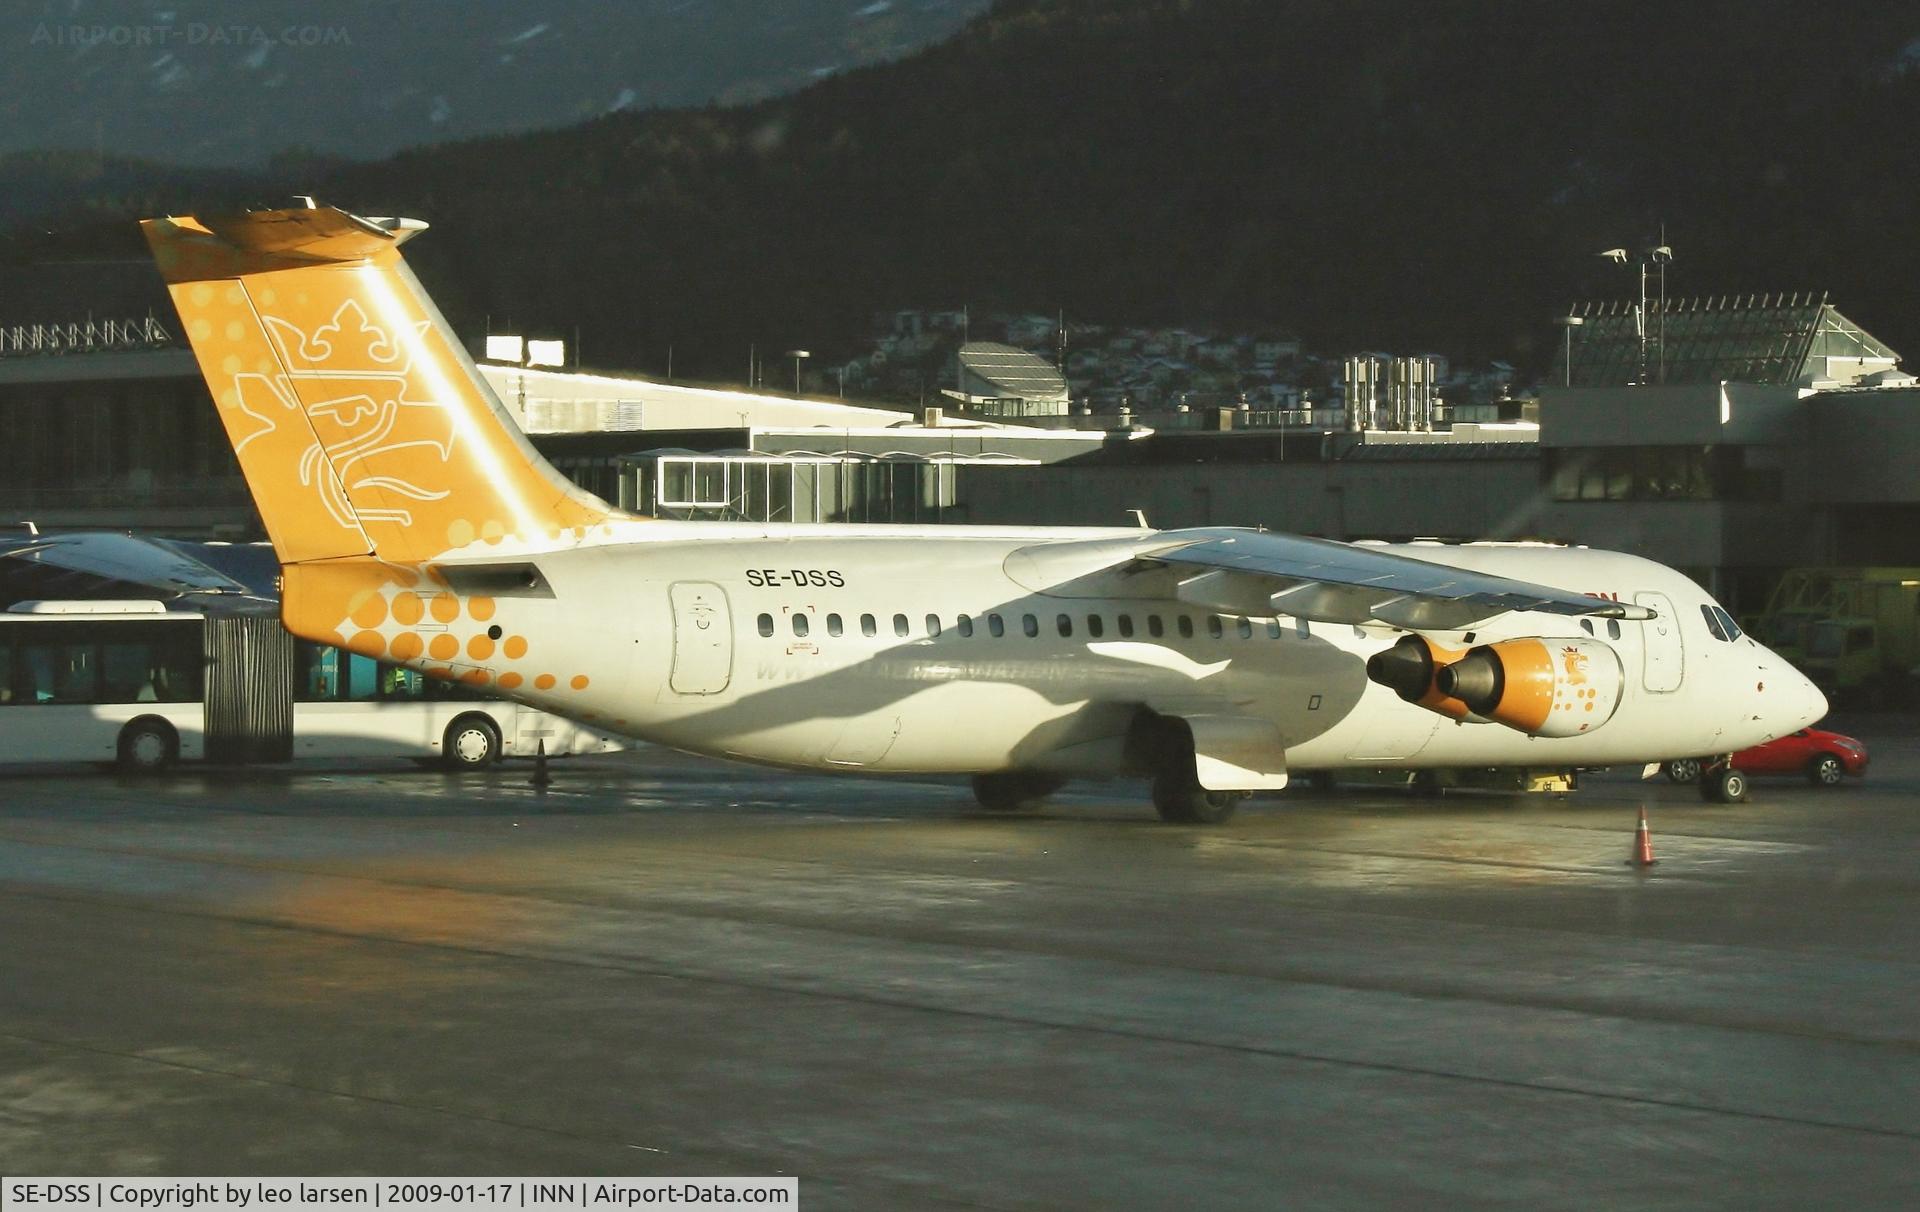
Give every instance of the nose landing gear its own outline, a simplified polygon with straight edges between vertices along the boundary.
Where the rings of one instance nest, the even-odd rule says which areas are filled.
[[[1748,782],[1745,774],[1732,766],[1730,760],[1723,758],[1701,770],[1698,784],[1701,798],[1707,802],[1730,803],[1745,802],[1748,798]]]

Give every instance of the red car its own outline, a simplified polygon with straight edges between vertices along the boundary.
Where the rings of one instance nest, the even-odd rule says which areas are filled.
[[[1816,786],[1831,787],[1839,785],[1845,776],[1864,776],[1869,762],[1866,746],[1856,739],[1833,732],[1808,728],[1732,755],[1732,766],[1745,774],[1802,774]],[[1693,782],[1698,778],[1702,765],[1698,758],[1670,760],[1664,767],[1667,778],[1677,783]]]

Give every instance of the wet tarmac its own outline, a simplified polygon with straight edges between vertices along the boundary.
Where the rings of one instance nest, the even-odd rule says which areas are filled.
[[[811,1208],[1224,1208],[1424,1206],[1885,1207],[1920,1204],[1920,745],[1910,719],[1850,721],[1875,752],[1869,780],[1836,792],[1763,779],[1750,805],[1704,805],[1692,789],[1608,774],[1569,796],[1450,793],[1436,800],[1378,788],[1260,798],[1225,828],[1163,826],[1131,786],[1073,791],[1031,816],[981,812],[957,781],[834,780],[787,776],[649,751],[556,764],[553,789],[535,793],[522,766],[463,777],[385,765],[122,780],[88,771],[0,776],[0,1173],[798,1175]],[[1637,806],[1649,808],[1658,866],[1640,873],[1625,864]]]

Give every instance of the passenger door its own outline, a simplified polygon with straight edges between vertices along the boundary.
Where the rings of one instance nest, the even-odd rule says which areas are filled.
[[[732,653],[732,625],[728,600],[721,586],[708,582],[678,582],[669,586],[673,620],[673,662],[669,685],[674,692],[686,695],[709,695],[724,692],[730,681]]]
[[[1643,685],[1645,690],[1656,693],[1669,693],[1679,689],[1684,675],[1684,652],[1679,619],[1671,601],[1665,594],[1649,591],[1635,593],[1635,603],[1653,610],[1657,617],[1641,623],[1643,655]]]

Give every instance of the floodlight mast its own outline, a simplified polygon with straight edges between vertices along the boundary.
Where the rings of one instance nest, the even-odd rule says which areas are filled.
[[[1658,323],[1658,381],[1664,383],[1664,323],[1666,307],[1665,265],[1673,259],[1673,249],[1664,241],[1664,224],[1661,243],[1641,250],[1637,256],[1630,256],[1625,248],[1612,248],[1596,254],[1617,264],[1635,263],[1638,271],[1639,293],[1635,316],[1638,356],[1635,385],[1647,385],[1649,381],[1648,349],[1649,339],[1647,320],[1648,300],[1648,266],[1657,266],[1660,313]],[[1570,343],[1572,333],[1569,327],[1568,338]]]

